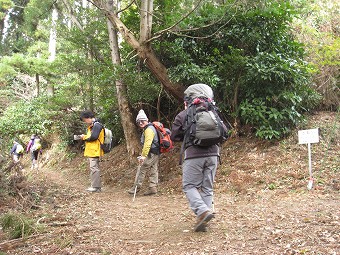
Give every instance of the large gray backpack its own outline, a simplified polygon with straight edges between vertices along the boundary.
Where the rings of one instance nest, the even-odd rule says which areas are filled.
[[[185,101],[188,103],[187,108],[187,113],[184,126],[185,133],[184,140],[184,146],[187,147],[193,145],[205,147],[217,144],[220,144],[228,138],[228,129],[219,116],[218,110],[213,100],[213,93],[211,88],[205,84],[195,84],[188,87],[185,91]]]

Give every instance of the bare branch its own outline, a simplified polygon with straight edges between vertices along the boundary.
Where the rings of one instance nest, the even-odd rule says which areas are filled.
[[[200,0],[196,6],[182,18],[175,23],[171,26],[165,29],[161,30],[156,33],[155,32],[155,37],[159,37],[158,35],[162,34],[172,29],[180,23],[194,12],[199,6],[202,1],[203,0]],[[151,38],[148,40],[151,41],[155,39]]]
[[[62,0],[62,1],[66,8],[69,15],[69,16],[74,23],[75,23],[79,30],[82,30],[80,31],[84,32],[84,29],[80,22],[78,20],[73,13],[73,11],[71,7],[67,1],[66,0]]]
[[[105,11],[105,8],[96,4],[95,2],[91,0],[86,0],[93,5],[98,9],[104,11]]]
[[[120,14],[119,13],[124,11],[131,7],[134,3],[135,4],[137,5],[135,0],[132,0],[126,7],[120,10],[118,10],[116,14]]]
[[[191,38],[196,39],[204,39],[209,38],[215,35],[224,27],[225,27],[236,14],[236,13],[224,24],[219,27],[215,32],[210,35],[203,37],[198,37],[190,36],[182,34],[180,33],[185,32],[196,31],[202,29],[207,28],[216,24],[223,20],[223,19],[226,15],[226,13],[219,19],[207,25],[200,27],[188,29],[186,29],[174,31],[172,29],[181,22],[187,17],[194,11],[197,9],[201,1],[195,6],[195,8],[191,11],[184,17],[168,28],[165,29],[157,32],[154,36],[147,41],[148,42],[152,41],[159,38],[160,37],[166,32],[171,31],[169,32],[178,36]],[[235,0],[231,6],[233,6],[236,4],[237,0]]]
[[[198,36],[191,36],[180,33],[175,32],[171,31],[169,32],[178,36],[190,38],[195,39],[206,39],[212,37],[217,34],[220,30],[228,24],[234,16],[234,14],[226,23],[222,25],[213,33],[209,35],[200,37]],[[182,32],[196,31],[203,28],[206,28],[213,25],[217,23],[219,22],[215,22],[214,24],[213,23],[203,27],[199,28],[185,30],[179,31]]]

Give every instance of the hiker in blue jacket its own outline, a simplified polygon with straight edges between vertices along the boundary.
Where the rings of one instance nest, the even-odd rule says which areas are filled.
[[[10,151],[10,155],[12,155],[13,161],[16,165],[19,162],[21,157],[23,156],[24,150],[23,146],[16,140],[14,140],[13,145],[13,146]]]

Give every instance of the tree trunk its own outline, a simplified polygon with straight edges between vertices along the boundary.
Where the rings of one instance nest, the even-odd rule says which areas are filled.
[[[2,43],[4,28],[4,20],[6,19],[1,19],[0,22],[0,45]]]
[[[58,19],[58,13],[55,7],[52,12],[52,25],[50,30],[49,49],[49,61],[52,62],[55,60],[56,56],[56,23]],[[54,88],[53,84],[49,83],[47,87],[47,95],[51,97],[54,96]]]
[[[140,35],[139,42],[142,43],[146,41],[151,38],[152,23],[153,11],[153,0],[143,0],[141,1],[140,16],[141,17],[140,24]]]
[[[40,77],[38,73],[35,74],[36,80],[35,78],[36,82],[36,91],[38,97],[40,94]]]
[[[125,25],[113,11],[102,5],[100,0],[94,0],[94,3],[103,11],[106,16],[111,22],[118,30],[126,42],[136,51],[139,58],[145,63],[152,73],[160,82],[168,93],[176,98],[182,102],[184,89],[180,84],[174,83],[171,82],[167,73],[167,69],[166,68],[157,57],[148,42],[149,41],[138,41],[133,34]],[[148,21],[150,22],[150,18]]]
[[[94,103],[94,88],[93,84],[92,79],[88,79],[86,82],[88,89],[87,94],[89,95],[88,100],[88,104],[89,108],[93,113],[94,111],[95,106]],[[87,73],[87,77],[94,77],[94,72],[93,68],[95,67],[92,67],[92,70],[88,72]],[[89,55],[89,60],[90,58],[92,63],[93,59],[93,56],[90,50]]]
[[[85,34],[85,31],[84,26],[86,25],[86,21],[84,18],[81,23],[78,19],[74,14],[76,12],[68,1],[70,0],[62,0],[62,2],[66,8],[66,12],[64,12],[70,19],[69,28],[70,28],[74,25]],[[105,63],[105,59],[97,45],[93,44],[89,44],[91,45],[87,45],[93,52],[93,57],[99,61]],[[86,0],[83,0],[82,3],[83,8],[89,8],[91,7]],[[87,41],[92,41],[93,39],[93,35],[87,34],[86,35]]]
[[[136,131],[136,126],[134,125],[135,121],[134,121],[128,101],[127,96],[127,87],[120,79],[116,79],[116,88],[119,110],[121,118],[121,123],[123,128],[124,134],[126,141],[126,147],[129,154],[131,158],[139,154],[140,148],[139,138]],[[114,66],[121,66],[121,61],[119,49],[118,38],[117,31],[113,25],[110,20],[107,20],[108,31],[109,35],[111,52],[111,56],[112,62]],[[107,8],[111,10],[113,9],[113,2],[108,2]]]
[[[235,116],[234,121],[234,125],[233,123],[234,128],[232,136],[237,136],[239,135],[240,121],[238,101],[239,91],[239,81],[240,75],[235,85],[233,99],[231,106],[232,104],[232,112],[237,113]]]

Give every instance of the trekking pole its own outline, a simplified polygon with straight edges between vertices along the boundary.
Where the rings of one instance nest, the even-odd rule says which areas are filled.
[[[212,213],[215,214],[215,207],[214,202],[214,198],[212,198]]]
[[[212,195],[212,213],[215,214],[215,205],[214,196],[214,192]],[[212,172],[211,174],[211,178],[214,184],[215,180],[214,182],[214,176]]]
[[[139,157],[137,157],[138,161],[137,172],[136,171],[135,183],[134,181],[135,185],[134,194],[133,199],[133,203],[134,201],[136,196],[138,185],[139,184],[137,184],[140,172],[141,165],[139,161]]]

